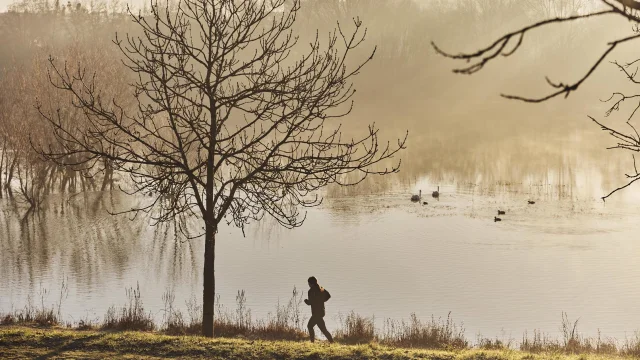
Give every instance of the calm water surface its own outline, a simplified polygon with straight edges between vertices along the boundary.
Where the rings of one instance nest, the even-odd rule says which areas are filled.
[[[336,327],[339,315],[353,310],[360,314],[383,318],[406,319],[413,311],[421,318],[453,316],[456,323],[463,323],[469,339],[480,333],[486,336],[520,339],[523,331],[537,329],[557,336],[563,310],[573,319],[580,318],[580,331],[593,336],[599,328],[604,335],[624,338],[640,328],[640,286],[639,189],[631,189],[605,203],[598,199],[620,181],[629,159],[586,153],[592,146],[589,141],[565,139],[547,146],[519,145],[516,150],[500,153],[501,147],[515,149],[513,143],[490,144],[463,155],[449,154],[449,160],[427,161],[415,151],[409,152],[403,173],[388,178],[371,180],[356,188],[328,190],[324,206],[310,210],[304,227],[286,231],[267,221],[251,227],[243,238],[241,231],[225,227],[218,236],[216,272],[217,289],[223,303],[233,308],[237,290],[244,289],[254,317],[264,317],[289,298],[293,287],[306,290],[306,277],[314,274],[332,294],[327,317],[329,327]],[[187,299],[201,296],[202,245],[198,240],[183,242],[170,230],[149,227],[144,219],[129,220],[126,216],[109,216],[104,209],[132,201],[119,195],[92,195],[53,199],[45,212],[23,218],[24,212],[5,199],[0,202],[0,311],[23,307],[29,297],[39,304],[43,289],[48,289],[44,304],[55,304],[63,278],[69,282],[69,294],[61,306],[66,320],[75,321],[85,317],[101,319],[109,305],[123,305],[126,300],[125,289],[139,284],[144,304],[160,321],[163,313],[162,295],[168,288],[176,292],[176,304],[183,308]],[[421,188],[428,205],[413,204],[407,199]],[[507,211],[501,223],[492,221],[498,209]],[[429,195],[440,184],[440,201]]]

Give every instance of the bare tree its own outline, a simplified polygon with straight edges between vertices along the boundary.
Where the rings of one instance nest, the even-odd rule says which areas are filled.
[[[387,174],[399,171],[399,161],[383,168],[405,145],[406,137],[393,146],[379,143],[377,129],[372,125],[365,136],[355,140],[343,138],[338,121],[351,112],[354,89],[350,81],[372,57],[374,53],[353,67],[348,66],[349,55],[364,41],[366,33],[358,19],[354,19],[354,29],[349,34],[339,24],[323,45],[318,36],[302,53],[291,30],[300,6],[299,0],[283,12],[284,0],[183,0],[174,12],[153,4],[150,18],[130,13],[132,20],[144,31],[142,36],[116,37],[115,43],[124,55],[124,64],[138,77],[132,88],[138,106],[132,109],[102,98],[99,84],[80,67],[71,69],[68,64],[60,65],[51,59],[51,78],[54,86],[72,95],[74,105],[85,113],[86,127],[68,128],[59,112],[49,112],[40,106],[41,114],[51,125],[62,151],[42,147],[39,152],[55,162],[77,154],[78,164],[102,172],[100,165],[106,158],[114,170],[129,175],[130,186],[122,189],[128,193],[151,195],[149,204],[125,211],[150,213],[155,222],[167,222],[183,215],[203,219],[203,234],[182,228],[183,234],[190,239],[204,236],[203,335],[212,337],[215,287],[214,266],[216,234],[223,221],[241,228],[268,215],[287,228],[301,226],[305,218],[298,208],[318,206],[322,199],[316,191],[329,184],[350,185],[361,181],[371,174]]]
[[[628,36],[613,39],[606,44],[607,48],[586,71],[584,75],[575,81],[567,83],[546,78],[548,85],[552,88],[549,94],[538,97],[525,97],[517,95],[501,94],[504,98],[534,103],[540,103],[562,95],[566,98],[586,81],[603,62],[608,55],[619,45],[631,42],[640,38],[640,1],[632,0],[600,0],[601,7],[585,12],[581,2],[571,0],[570,12],[563,10],[559,12],[549,10],[549,14],[554,16],[510,32],[499,38],[489,45],[475,52],[454,54],[446,52],[432,42],[433,46],[437,53],[452,59],[465,61],[467,65],[454,69],[454,73],[470,75],[482,70],[487,63],[499,57],[508,57],[516,52],[524,42],[525,33],[555,23],[566,23],[584,19],[607,16],[618,16],[621,20],[633,22],[633,33]],[[626,133],[604,125],[593,117],[588,117],[617,140],[617,144],[608,149],[623,149],[633,153],[640,152],[640,135],[631,121],[636,112],[640,107],[640,102],[627,119],[626,123],[632,130]],[[637,76],[639,59],[625,64],[614,63],[634,85],[640,82]],[[613,101],[612,107],[606,112],[606,116],[619,109],[620,104],[628,100],[640,98],[640,95],[626,95],[620,92],[616,92],[607,101]],[[613,190],[601,198],[604,200],[616,192],[629,186],[640,179],[640,173],[636,165],[635,154],[633,158],[634,172],[626,175],[627,180],[626,184]],[[544,8],[548,7],[546,1],[540,1]]]

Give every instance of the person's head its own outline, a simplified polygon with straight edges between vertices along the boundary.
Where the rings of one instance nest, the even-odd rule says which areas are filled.
[[[312,287],[318,284],[318,283],[317,279],[313,276],[312,276],[308,278],[308,281],[309,287]]]

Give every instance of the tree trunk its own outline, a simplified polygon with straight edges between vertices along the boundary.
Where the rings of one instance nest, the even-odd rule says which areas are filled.
[[[216,107],[211,94],[209,100],[211,120],[209,129],[210,143],[208,148],[206,172],[205,197],[204,217],[205,227],[205,244],[203,284],[203,313],[202,332],[203,336],[210,337],[214,337],[215,273],[215,235],[217,231],[216,213],[214,210],[214,161],[216,144],[217,124]],[[206,78],[209,82],[210,77]]]
[[[207,337],[214,337],[214,312],[215,290],[215,270],[214,266],[215,260],[215,229],[212,221],[205,220],[206,224],[205,237],[204,268],[204,272],[203,277],[204,281],[203,298],[203,309],[202,334]]]
[[[208,149],[207,164],[207,180],[205,186],[205,212],[204,216],[205,228],[205,244],[203,284],[203,311],[202,334],[207,337],[214,337],[214,312],[215,290],[215,235],[217,231],[217,222],[215,221],[214,200],[214,157],[216,126],[216,121],[215,112],[211,113],[212,118],[210,126],[211,142]],[[213,102],[211,108],[214,109]]]

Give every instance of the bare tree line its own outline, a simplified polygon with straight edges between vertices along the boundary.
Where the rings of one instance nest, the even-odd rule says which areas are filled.
[[[37,207],[49,192],[69,192],[113,189],[113,170],[108,163],[102,164],[102,172],[91,174],[73,166],[62,167],[45,161],[32,152],[29,140],[39,142],[46,132],[38,134],[41,122],[28,99],[38,98],[54,107],[54,103],[62,104],[69,99],[57,98],[47,87],[45,62],[48,54],[76,53],[81,54],[92,48],[100,62],[93,64],[83,59],[88,71],[99,68],[112,69],[110,79],[131,80],[125,72],[117,73],[120,56],[112,51],[110,40],[117,29],[136,32],[126,17],[124,5],[115,1],[110,3],[96,1],[67,3],[56,1],[29,0],[13,3],[9,13],[0,14],[0,42],[4,50],[0,58],[0,80],[7,95],[0,97],[0,125],[2,153],[0,157],[0,182],[5,193],[13,183],[15,193],[30,206]],[[324,31],[339,21],[343,23],[350,22],[353,16],[358,15],[367,20],[369,42],[378,45],[376,56],[357,81],[360,92],[355,97],[361,104],[383,100],[398,110],[402,110],[418,88],[426,99],[437,99],[446,80],[441,72],[432,70],[432,63],[438,60],[430,46],[430,34],[451,42],[468,42],[462,34],[487,30],[498,19],[520,22],[547,16],[559,16],[585,11],[585,2],[578,0],[555,1],[531,0],[524,2],[508,0],[492,2],[469,0],[455,2],[445,1],[434,1],[421,8],[411,0],[372,1],[368,0],[326,1],[305,0],[298,15],[302,20],[293,26],[303,40],[313,39],[316,30]],[[150,16],[150,7],[144,4],[141,9],[143,16]],[[381,93],[378,89],[393,87],[393,98],[389,98],[390,92]],[[466,19],[463,28],[454,19]],[[32,135],[19,129],[34,129]],[[358,56],[363,56],[360,49],[353,49]],[[122,85],[107,84],[115,89]],[[404,21],[389,21],[390,17]],[[346,130],[353,125],[346,123]]]
[[[103,163],[103,170],[99,177],[91,176],[85,169],[73,165],[79,161],[72,156],[60,163],[55,163],[42,158],[34,150],[34,145],[57,146],[50,132],[43,124],[34,103],[38,99],[45,107],[57,109],[69,125],[83,126],[83,115],[69,103],[70,98],[62,93],[52,91],[45,59],[51,54],[71,62],[82,62],[88,64],[89,68],[100,69],[96,76],[110,80],[104,94],[122,94],[122,86],[127,84],[127,76],[119,67],[118,59],[108,45],[108,30],[123,23],[118,16],[112,17],[99,13],[90,14],[83,8],[56,4],[53,8],[42,3],[32,2],[13,6],[24,11],[0,14],[4,27],[0,27],[3,49],[8,49],[2,53],[10,58],[0,58],[0,87],[3,91],[0,100],[0,196],[7,195],[27,204],[30,210],[39,208],[49,193],[74,193],[84,191],[99,191],[114,188],[113,172],[108,163]]]

